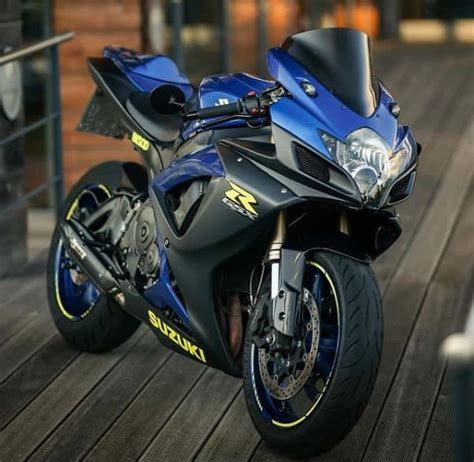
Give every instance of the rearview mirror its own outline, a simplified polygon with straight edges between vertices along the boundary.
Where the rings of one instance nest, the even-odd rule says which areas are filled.
[[[149,100],[152,107],[155,111],[161,114],[173,114],[180,112],[185,103],[185,94],[180,88],[174,85],[165,84],[157,87],[152,90],[149,95]]]

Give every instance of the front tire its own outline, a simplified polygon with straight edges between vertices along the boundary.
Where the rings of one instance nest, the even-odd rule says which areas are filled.
[[[116,347],[124,342],[136,331],[140,322],[122,310],[118,304],[102,295],[87,278],[66,268],[70,260],[64,248],[57,223],[52,238],[47,266],[47,287],[49,306],[54,323],[66,341],[78,350],[92,352],[104,352]],[[72,189],[65,201],[60,220],[68,219],[72,216],[80,220],[77,214],[91,212],[112,196],[117,189],[122,186],[124,177],[124,166],[134,170],[135,176],[140,167],[135,164],[123,164],[119,162],[106,162],[95,167],[86,173]]]
[[[314,301],[313,305],[318,317],[318,329],[311,328],[312,317],[309,311],[304,321],[307,325],[307,333],[303,327],[302,345],[307,358],[315,358],[308,371],[307,367],[294,372],[279,385],[279,370],[274,358],[270,359],[267,366],[264,360],[272,355],[265,354],[252,343],[252,317],[248,323],[244,349],[243,375],[245,396],[250,415],[259,433],[271,447],[294,457],[304,458],[322,453],[336,445],[352,428],[358,420],[370,397],[379,367],[383,336],[382,301],[375,277],[369,265],[348,258],[334,253],[324,251],[308,254],[303,286],[305,300],[310,295]],[[293,386],[298,378],[305,381],[299,390]],[[308,345],[317,345],[317,354]],[[302,302],[300,310],[305,310]]]

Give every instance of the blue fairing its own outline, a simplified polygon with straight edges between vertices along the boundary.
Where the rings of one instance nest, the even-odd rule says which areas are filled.
[[[210,146],[195,152],[191,153],[176,160],[168,167],[159,174],[153,181],[153,188],[156,193],[161,194],[165,193],[174,187],[182,183],[198,177],[220,177],[224,176],[223,166],[218,154],[214,146]]]
[[[203,79],[199,87],[198,93],[199,103],[199,107],[207,107],[224,104],[235,102],[240,98],[252,91],[260,93],[272,86],[272,82],[244,73],[237,73],[235,74],[220,74],[207,77]]]
[[[185,156],[176,160],[153,179],[152,186],[152,193],[157,197],[158,201],[163,201],[165,193],[178,185],[194,178],[207,177],[220,177],[224,176],[224,171],[222,163],[214,146],[210,146],[199,151]],[[145,291],[145,297],[158,308],[171,307],[187,327],[190,327],[188,314],[186,309],[172,287],[170,275],[170,270],[162,236],[158,235],[157,244],[159,248],[160,258],[160,276],[156,283]]]
[[[163,55],[156,55],[152,56],[139,54],[134,51],[124,48],[104,47],[104,56],[112,60],[124,73],[127,77],[140,91],[149,92],[160,85],[167,84],[172,84],[177,86],[183,90],[187,100],[194,94],[194,89],[185,75],[181,74],[175,63],[169,58]]]
[[[280,48],[269,49],[268,58],[268,67],[271,75],[291,93],[292,98],[283,98],[277,103],[271,106],[271,118],[273,123],[283,128],[331,159],[330,155],[318,134],[318,129],[329,133],[342,141],[352,132],[362,127],[370,128],[379,134],[394,150],[400,145],[405,134],[400,130],[398,121],[390,112],[390,105],[394,100],[384,87],[380,86],[379,102],[373,114],[368,117],[363,117],[346,106],[314,77],[301,66],[285,51]],[[310,96],[305,93],[301,85],[305,81],[311,83],[316,88],[317,96]]]

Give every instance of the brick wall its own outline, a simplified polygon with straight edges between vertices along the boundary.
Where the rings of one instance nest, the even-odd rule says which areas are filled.
[[[69,188],[86,170],[102,161],[113,160],[138,159],[128,141],[109,138],[77,132],[75,128],[88,101],[94,90],[94,84],[88,73],[86,66],[86,57],[101,55],[103,46],[114,44],[136,49],[141,49],[141,11],[140,0],[55,0],[53,14],[55,32],[70,30],[76,33],[74,40],[60,47],[61,88],[63,119],[64,164],[66,187]]]

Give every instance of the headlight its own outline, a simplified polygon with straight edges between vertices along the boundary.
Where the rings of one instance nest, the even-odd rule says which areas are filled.
[[[344,143],[326,133],[322,132],[321,137],[335,161],[351,175],[358,187],[365,203],[377,206],[382,194],[399,174],[406,168],[411,158],[411,144],[407,141],[400,150],[394,153],[386,141],[370,128],[360,128],[347,136]]]

